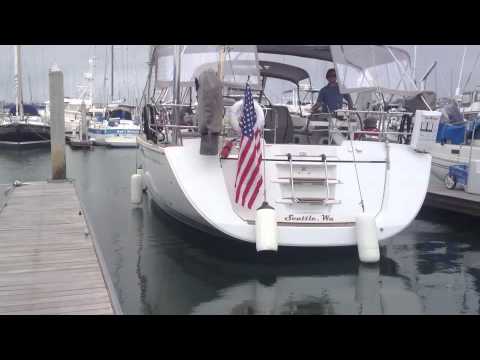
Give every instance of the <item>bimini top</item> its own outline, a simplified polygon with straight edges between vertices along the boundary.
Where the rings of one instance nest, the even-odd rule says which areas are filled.
[[[259,79],[261,68],[257,54],[271,54],[305,58],[333,62],[337,72],[337,79],[342,93],[366,92],[374,91],[389,94],[412,96],[420,93],[412,77],[413,73],[409,54],[405,50],[387,45],[230,45],[226,46],[216,45],[182,45],[182,56],[180,76],[181,84],[190,85],[199,72],[209,68],[218,70],[219,54],[220,48],[228,48],[224,69],[224,82],[242,84],[248,80],[251,85],[259,85]],[[162,87],[171,86],[173,77],[173,45],[155,45],[158,70],[156,74],[157,83]],[[297,68],[295,70],[287,64],[277,64],[287,66],[296,73],[287,77],[287,67],[276,66],[271,71],[281,78],[294,82],[305,74]]]
[[[285,80],[293,83],[297,85],[301,81],[309,78],[308,72],[301,68],[295,66],[282,63],[275,62],[269,61],[259,61],[260,71],[260,75],[263,77],[267,77]]]
[[[342,93],[366,92],[375,91],[390,94],[409,96],[420,93],[412,77],[411,63],[409,54],[404,50],[396,47],[385,45],[257,45],[258,53],[293,56],[333,62],[337,72],[337,79]]]
[[[333,60],[330,48],[330,45],[257,45],[257,49],[258,53],[295,56],[299,57],[310,58],[319,60],[328,61],[332,62]]]

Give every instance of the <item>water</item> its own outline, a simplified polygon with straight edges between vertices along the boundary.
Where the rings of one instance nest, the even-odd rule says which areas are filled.
[[[480,226],[475,219],[436,210],[423,210],[409,228],[389,241],[382,249],[382,260],[378,266],[359,265],[355,248],[307,250],[281,250],[277,256],[258,256],[253,247],[209,237],[176,222],[161,211],[146,197],[141,207],[132,207],[129,202],[129,178],[135,168],[136,150],[120,149],[111,150],[97,147],[93,152],[72,151],[67,148],[67,176],[76,180],[81,198],[86,207],[95,235],[101,246],[123,310],[127,314],[408,314],[478,314],[480,310]],[[1,149],[0,154],[0,183],[10,183],[16,179],[24,181],[46,180],[50,175],[50,150],[9,151]]]

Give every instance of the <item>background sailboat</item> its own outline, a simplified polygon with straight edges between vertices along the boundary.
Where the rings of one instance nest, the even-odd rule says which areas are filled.
[[[136,137],[140,132],[140,126],[135,123],[134,116],[135,107],[127,104],[125,99],[114,100],[114,46],[112,45],[110,49],[111,53],[110,59],[111,61],[111,73],[110,102],[107,101],[105,116],[101,121],[97,121],[90,123],[88,130],[89,135],[93,140],[96,145],[105,145],[111,147],[136,147]]]
[[[11,146],[18,146],[23,147],[28,146],[49,145],[50,141],[50,127],[48,123],[43,120],[39,113],[37,108],[32,104],[23,104],[21,49],[20,45],[14,45],[15,65],[16,102],[17,103],[7,106],[7,113],[3,115],[0,121],[0,145]]]

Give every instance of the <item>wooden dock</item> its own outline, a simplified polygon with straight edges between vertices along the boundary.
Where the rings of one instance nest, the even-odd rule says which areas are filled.
[[[12,188],[4,200],[5,204],[0,204],[0,314],[121,314],[121,310],[100,249],[90,228],[82,206],[73,183],[67,182],[35,182]]]
[[[460,188],[451,190],[447,189],[445,185],[438,180],[432,179],[430,183],[427,195],[423,206],[429,207],[453,211],[454,212],[475,216],[480,216],[480,195],[476,195],[465,192],[464,190]]]

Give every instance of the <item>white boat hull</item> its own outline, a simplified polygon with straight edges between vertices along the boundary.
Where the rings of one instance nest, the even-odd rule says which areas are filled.
[[[184,146],[171,146],[163,147],[146,142],[140,135],[137,139],[144,173],[145,184],[153,199],[162,209],[179,220],[196,228],[213,234],[226,236],[246,242],[255,243],[254,210],[247,214],[238,209],[238,205],[232,203],[230,187],[233,175],[229,169],[235,166],[235,160],[221,160],[216,156],[203,156],[199,154],[199,139],[184,139]],[[421,208],[428,188],[431,160],[430,155],[417,153],[405,145],[391,144],[389,152],[390,166],[385,183],[386,163],[386,151],[384,143],[354,142],[359,177],[366,211],[375,215],[378,239],[382,241],[400,232],[411,223]],[[318,153],[334,150],[339,152],[339,158],[343,158],[337,166],[343,183],[336,185],[337,197],[341,203],[336,205],[295,205],[283,204],[279,199],[285,186],[273,183],[272,177],[278,164],[267,161],[267,178],[268,201],[276,208],[278,215],[278,246],[323,247],[356,245],[355,228],[355,217],[362,212],[354,167],[351,158],[350,142],[343,146],[334,147],[329,146],[287,145],[272,145],[267,152],[267,158],[271,158],[274,151],[284,152],[288,149],[304,149]],[[369,157],[373,162],[364,161]],[[374,160],[370,154],[376,154]]]
[[[471,147],[468,145],[459,145],[434,143],[432,146],[430,152],[432,156],[432,176],[442,181],[448,173],[448,168],[453,165],[468,164],[470,160],[470,151],[472,151],[471,156],[471,160],[480,160],[480,147],[476,146]]]
[[[104,129],[100,128],[88,128],[88,135],[93,141],[95,145],[109,146],[122,145],[136,147],[136,138],[139,132],[139,126],[138,129],[126,129],[108,128]]]

